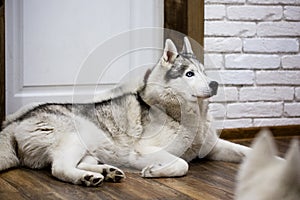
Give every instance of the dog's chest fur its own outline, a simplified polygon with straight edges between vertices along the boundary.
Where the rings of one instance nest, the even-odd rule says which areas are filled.
[[[198,117],[200,116],[195,109],[195,105],[190,105],[189,107],[185,107],[185,112],[179,111],[178,104],[174,103],[173,101],[163,105],[156,104],[151,106],[144,102],[141,96],[134,94],[129,94],[119,98],[101,103],[95,105],[95,116],[91,116],[91,120],[97,119],[97,124],[114,143],[118,150],[123,154],[134,150],[135,146],[142,145],[161,147],[171,153],[180,157],[185,157],[188,161],[196,157],[201,146],[202,140],[201,132],[205,128]],[[174,115],[174,112],[180,112],[178,115]]]

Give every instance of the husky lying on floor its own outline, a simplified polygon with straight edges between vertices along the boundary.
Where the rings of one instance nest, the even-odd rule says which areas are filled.
[[[96,186],[106,180],[111,181],[121,181],[125,176],[123,171],[117,168],[123,166],[141,170],[142,177],[173,177],[186,175],[188,168],[187,162],[197,157],[201,158],[205,156],[211,159],[235,162],[240,162],[243,156],[249,151],[248,147],[243,146],[219,139],[215,130],[210,126],[211,122],[207,114],[207,107],[203,100],[217,93],[218,83],[210,80],[205,75],[203,65],[198,61],[193,53],[189,40],[185,37],[183,49],[180,54],[171,40],[166,40],[163,55],[154,68],[145,74],[143,84],[132,91],[126,90],[126,85],[112,91],[111,95],[96,102],[83,104],[70,104],[48,103],[27,107],[9,117],[4,124],[0,137],[0,171],[17,166],[26,166],[32,168],[41,168],[51,165],[52,175],[63,181],[90,186]]]
[[[237,200],[298,200],[300,199],[300,154],[298,140],[293,140],[293,141],[284,160],[277,157],[277,150],[276,148],[270,132],[266,130],[262,130],[258,137],[255,140],[252,146],[253,150],[252,152],[248,154],[243,164],[241,165],[237,180],[236,197]]]

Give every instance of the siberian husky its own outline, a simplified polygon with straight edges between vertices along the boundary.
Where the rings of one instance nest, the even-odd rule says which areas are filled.
[[[280,159],[277,155],[277,150],[276,148],[270,132],[263,129],[252,145],[253,151],[247,155],[243,164],[241,165],[237,180],[236,197],[237,200],[254,200],[298,200],[300,197],[300,154],[298,140],[293,140],[293,141],[286,155],[285,159]]]
[[[207,107],[203,100],[216,94],[218,87],[218,83],[209,79],[205,75],[203,65],[196,59],[188,39],[184,38],[183,50],[179,53],[170,38],[166,40],[162,57],[154,67],[145,73],[141,86],[131,90],[122,85],[118,88],[119,93],[111,95],[93,103],[75,104],[48,103],[27,107],[7,118],[3,125],[3,129],[0,135],[0,171],[19,166],[25,166],[35,169],[51,166],[52,175],[61,180],[75,184],[83,184],[87,186],[96,186],[105,181],[121,181],[125,176],[124,172],[116,167],[128,167],[141,170],[141,177],[174,177],[186,175],[189,161],[197,157],[207,157],[211,159],[235,162],[240,162],[243,156],[247,154],[250,148],[220,139],[211,125],[211,121],[207,114]]]

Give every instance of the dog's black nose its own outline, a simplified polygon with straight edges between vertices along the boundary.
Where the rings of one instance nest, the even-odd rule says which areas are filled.
[[[212,95],[216,95],[217,94],[218,86],[218,82],[214,81],[211,81],[209,84],[209,86],[212,90]]]

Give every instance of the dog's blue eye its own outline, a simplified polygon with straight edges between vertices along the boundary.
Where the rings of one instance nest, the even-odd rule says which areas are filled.
[[[195,75],[196,74],[192,71],[188,71],[186,74],[187,77],[191,77]]]

